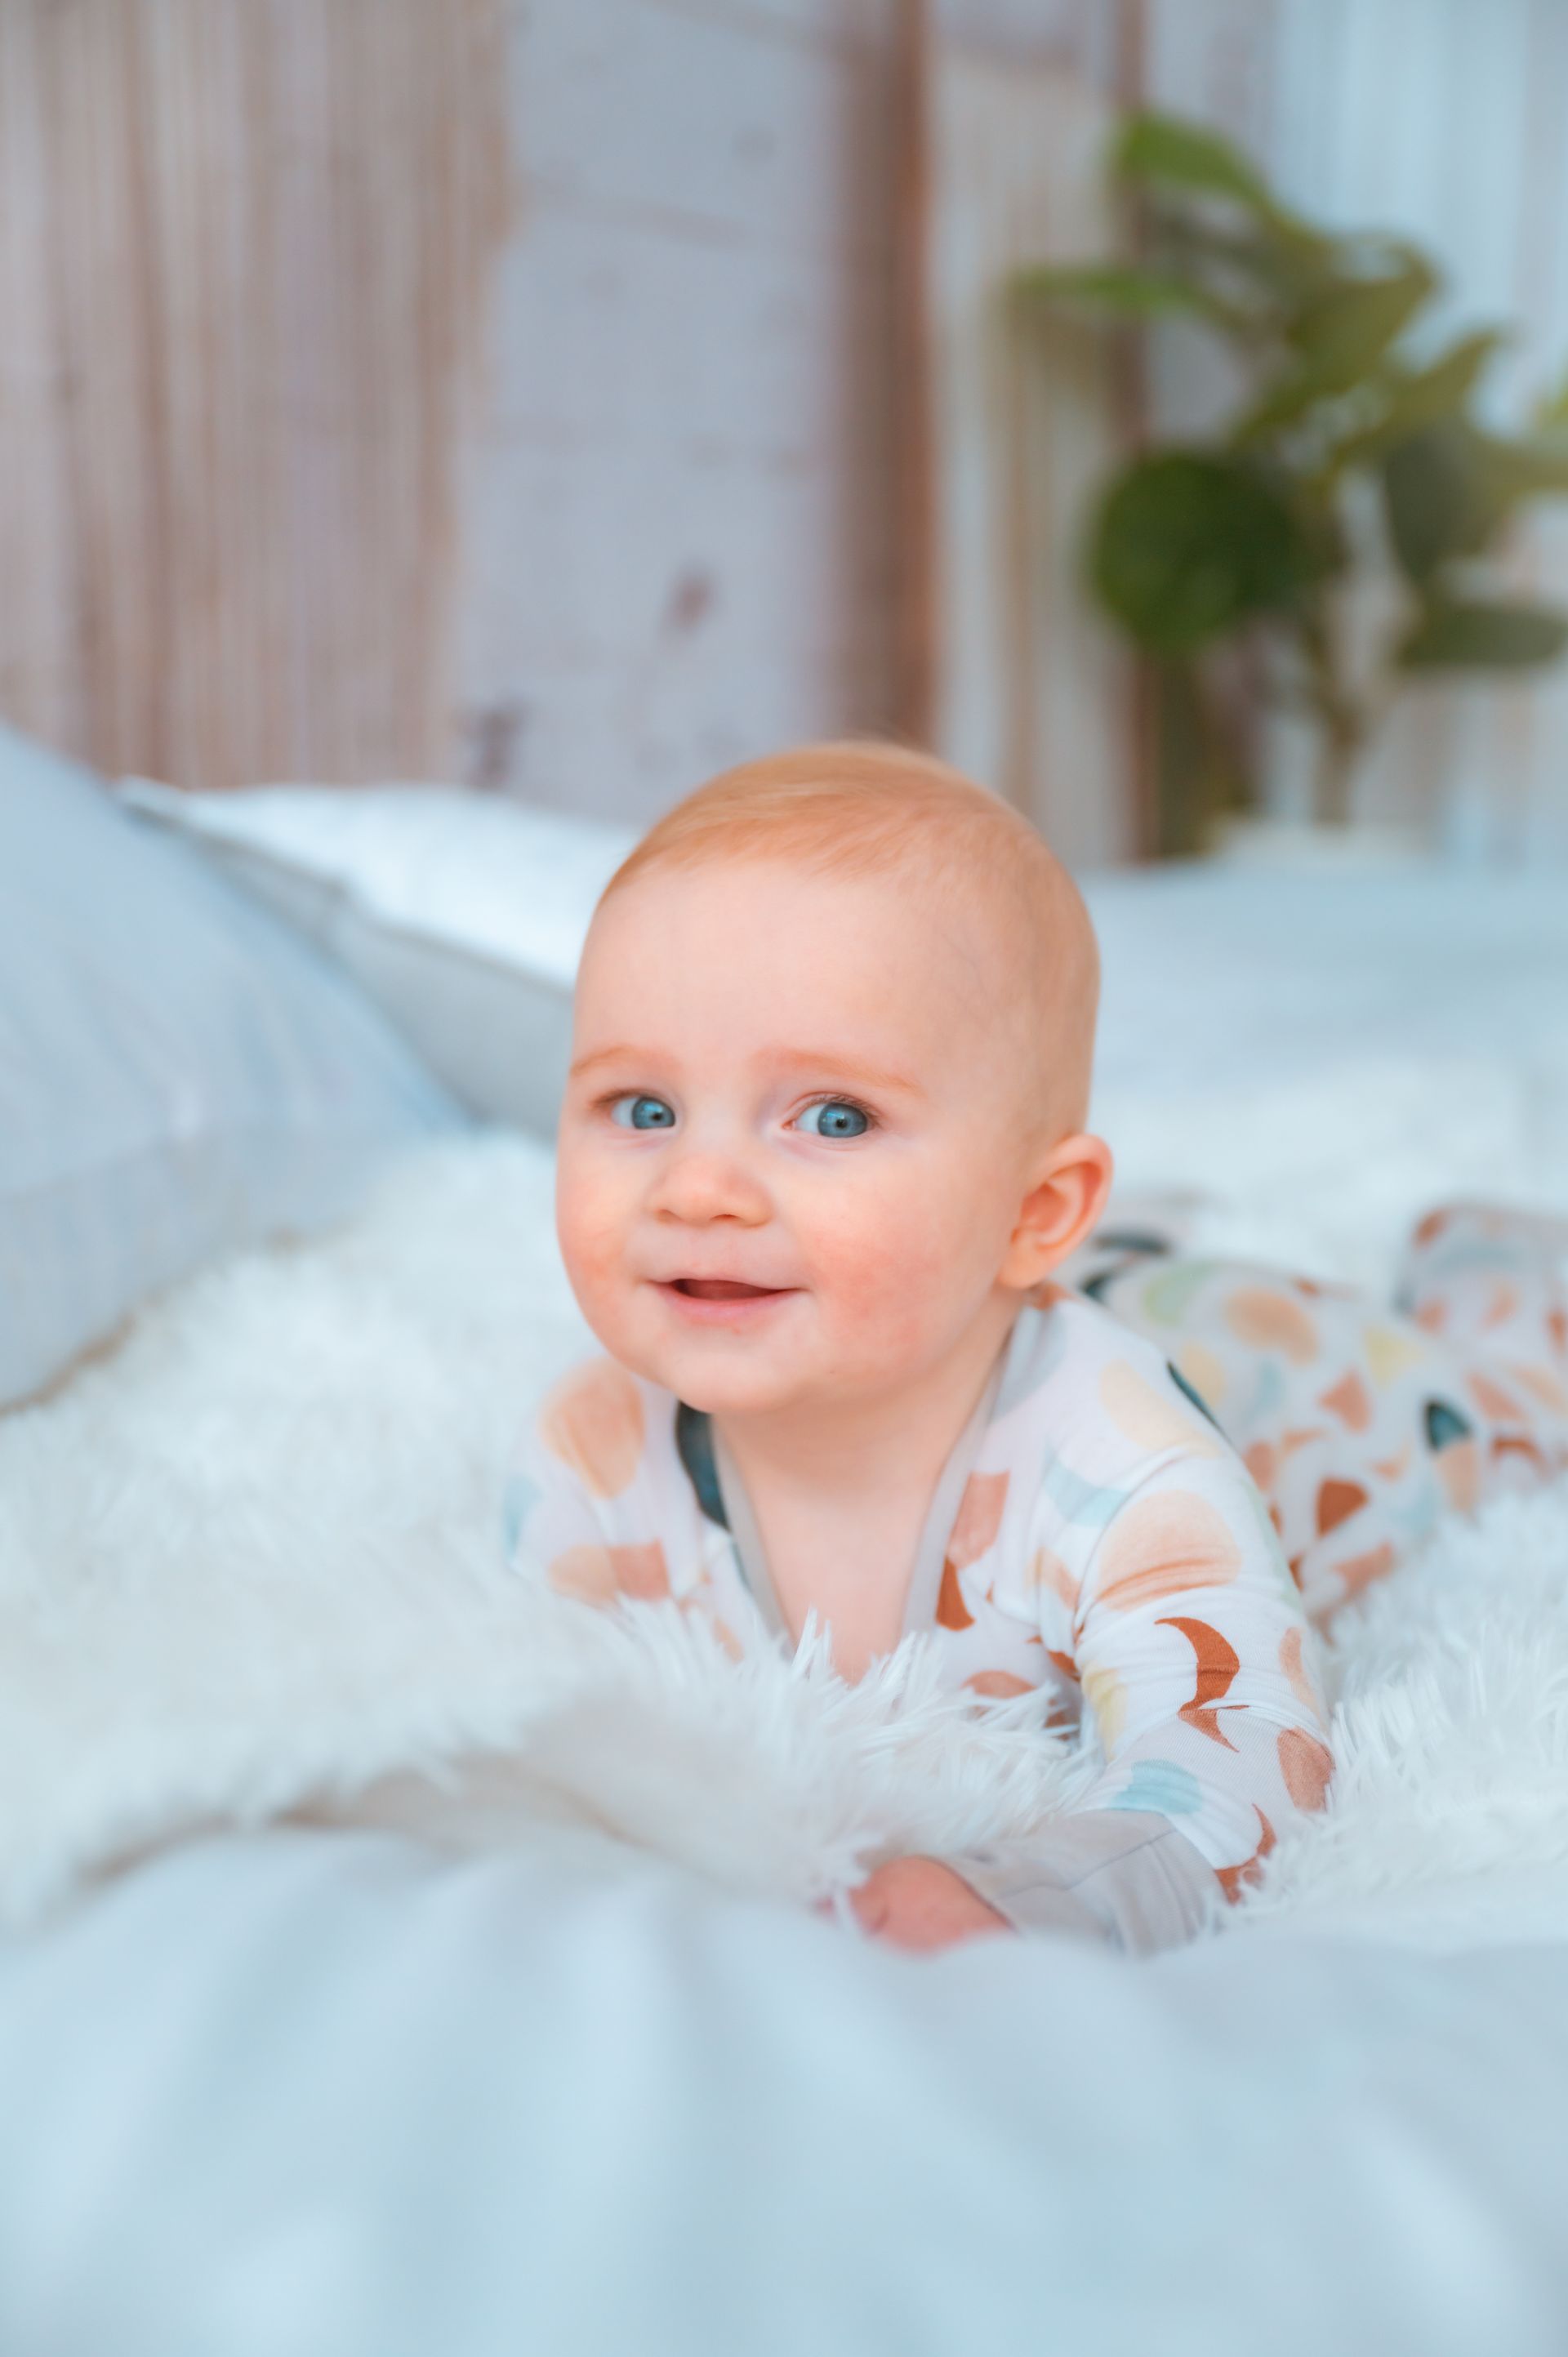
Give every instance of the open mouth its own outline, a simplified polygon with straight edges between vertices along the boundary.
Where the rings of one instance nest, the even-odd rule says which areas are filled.
[[[720,1301],[765,1298],[785,1288],[769,1288],[732,1280],[684,1278],[672,1281],[674,1289],[690,1298]]]

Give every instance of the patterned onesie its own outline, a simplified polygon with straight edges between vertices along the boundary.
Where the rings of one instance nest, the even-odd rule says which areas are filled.
[[[1347,1289],[1241,1264],[1177,1254],[1163,1235],[1103,1231],[1058,1275],[1029,1297],[939,1480],[917,1555],[904,1629],[929,1631],[944,1678],[984,1695],[1047,1688],[1049,1724],[1078,1725],[1101,1770],[1079,1803],[1026,1846],[950,1860],[1015,1926],[1065,1929],[1142,1950],[1187,1936],[1242,1888],[1294,1814],[1320,1806],[1331,1768],[1307,1629],[1395,1566],[1447,1510],[1469,1511],[1494,1491],[1568,1469],[1568,1308],[1558,1259],[1568,1236],[1559,1224],[1473,1206],[1432,1212],[1415,1232],[1391,1312]],[[598,1357],[562,1378],[530,1426],[508,1494],[509,1554],[565,1591],[600,1603],[628,1594],[701,1612],[729,1646],[788,1641],[743,1484],[716,1426],[668,1392]]]
[[[1502,1490],[1530,1486],[1568,1470],[1568,1222],[1477,1203],[1436,1208],[1416,1226],[1397,1276],[1391,1309],[1381,1309],[1359,1292],[1258,1266],[1178,1254],[1159,1233],[1104,1230],[1060,1273],[1166,1351],[1237,1447],[1266,1498],[1309,1617],[1320,1624],[1407,1556],[1448,1511],[1466,1514]]]
[[[1142,1948],[1195,1931],[1221,1897],[1233,1897],[1294,1813],[1319,1806],[1332,1766],[1300,1600],[1258,1488],[1211,1419],[1157,1350],[1083,1295],[1046,1284],[1026,1300],[940,1478],[916,1556],[904,1628],[929,1631],[944,1681],[989,1696],[1047,1688],[1050,1722],[1082,1727],[1101,1770],[1079,1805],[1023,1851],[978,1853],[951,1862],[1013,1923],[1070,1929]],[[602,1356],[569,1372],[541,1405],[508,1494],[511,1558],[583,1598],[668,1598],[703,1615],[730,1646],[788,1641],[743,1484],[718,1427],[665,1390]]]

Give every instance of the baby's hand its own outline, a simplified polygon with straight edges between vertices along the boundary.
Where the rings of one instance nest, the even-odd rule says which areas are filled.
[[[1007,1920],[990,1906],[951,1868],[930,1857],[909,1856],[889,1860],[849,1895],[850,1902],[864,1931],[911,1952],[935,1950],[972,1937],[1013,1930]]]

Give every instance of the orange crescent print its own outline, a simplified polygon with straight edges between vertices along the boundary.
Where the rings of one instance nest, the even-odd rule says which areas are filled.
[[[1010,1482],[1010,1474],[1004,1470],[993,1472],[972,1472],[966,1482],[948,1542],[947,1557],[956,1568],[967,1567],[994,1544],[1001,1526]]]
[[[1283,1780],[1294,1805],[1306,1813],[1323,1809],[1335,1762],[1327,1746],[1300,1728],[1283,1728],[1276,1738],[1276,1750]]]
[[[939,1598],[935,1617],[938,1626],[952,1631],[961,1631],[972,1625],[973,1618],[965,1605],[953,1562],[950,1556],[944,1562]]]
[[[1264,1813],[1254,1803],[1253,1809],[1261,1828],[1260,1841],[1251,1857],[1239,1865],[1215,1871],[1229,1903],[1235,1903],[1246,1889],[1259,1880],[1262,1863],[1275,1848],[1276,1839],[1273,1827]]]
[[[1207,1622],[1185,1618],[1169,1618],[1157,1624],[1176,1629],[1192,1646],[1197,1663],[1197,1681],[1193,1699],[1181,1706],[1178,1715],[1184,1721],[1230,1750],[1236,1748],[1219,1728],[1216,1707],[1224,1698],[1240,1666],[1238,1652],[1221,1633]]]

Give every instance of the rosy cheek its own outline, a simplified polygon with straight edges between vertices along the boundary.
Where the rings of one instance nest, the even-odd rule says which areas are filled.
[[[613,1290],[619,1259],[613,1239],[600,1232],[587,1230],[579,1225],[570,1235],[562,1235],[563,1256],[573,1287],[585,1306],[605,1297]]]
[[[559,1164],[556,1202],[556,1224],[563,1257],[575,1287],[581,1293],[600,1294],[610,1286],[622,1270],[628,1216],[622,1187],[597,1165],[595,1156],[564,1152]]]
[[[831,1306],[862,1330],[877,1330],[894,1349],[901,1337],[914,1338],[919,1331],[933,1293],[942,1288],[944,1268],[950,1283],[950,1253],[946,1236],[937,1231],[918,1192],[908,1198],[885,1187],[832,1207],[817,1226],[811,1254],[814,1276]]]

